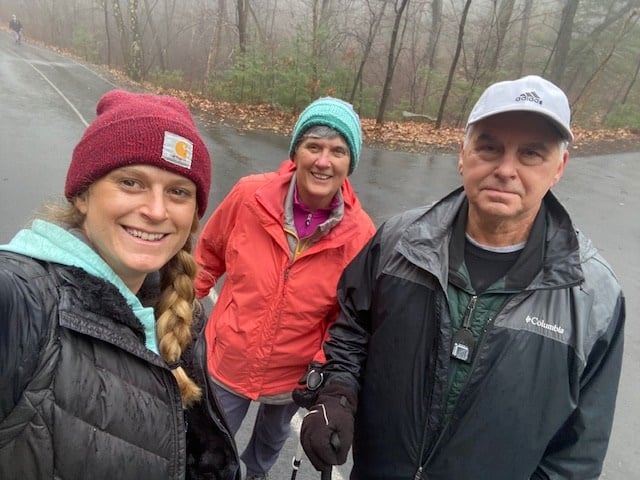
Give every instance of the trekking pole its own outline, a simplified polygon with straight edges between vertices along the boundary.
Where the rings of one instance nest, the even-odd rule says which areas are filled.
[[[302,461],[303,449],[301,442],[298,442],[298,446],[295,454],[292,460],[292,469],[291,480],[295,480]],[[327,470],[321,471],[321,480],[331,480],[332,476],[332,469],[331,467]]]
[[[296,451],[292,460],[292,469],[291,480],[295,480],[301,463],[302,461],[303,449],[302,445],[300,441],[298,441],[298,445]]]
[[[337,452],[340,448],[340,439],[338,435],[334,432],[330,439],[330,443],[333,449]],[[321,472],[321,480],[331,480],[332,476],[332,468],[330,465],[329,468]]]
[[[298,437],[297,448],[291,463],[292,467],[291,480],[295,480],[302,461],[304,452],[300,437],[299,439]],[[299,412],[292,418],[292,423],[296,431],[300,431],[302,419],[301,418]]]

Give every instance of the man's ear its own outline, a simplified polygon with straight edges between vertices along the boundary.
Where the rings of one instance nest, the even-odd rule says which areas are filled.
[[[460,149],[458,161],[458,171],[460,175],[462,175],[463,169],[463,161],[464,149],[465,145],[463,140],[460,144]]]
[[[552,186],[555,186],[560,180],[566,168],[568,161],[569,157],[569,153],[568,149],[565,149],[562,154],[561,162],[560,161],[556,172],[554,176]]]

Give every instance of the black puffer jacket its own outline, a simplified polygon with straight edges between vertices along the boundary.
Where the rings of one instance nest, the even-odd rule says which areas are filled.
[[[76,268],[41,262],[16,254],[0,252],[0,479],[49,479],[72,480],[85,478],[100,479],[239,479],[238,458],[233,440],[220,414],[205,371],[204,341],[200,335],[183,357],[187,371],[205,391],[205,400],[184,413],[177,382],[161,357],[145,348],[143,327],[115,287]],[[145,286],[139,296],[152,295],[158,290]]]

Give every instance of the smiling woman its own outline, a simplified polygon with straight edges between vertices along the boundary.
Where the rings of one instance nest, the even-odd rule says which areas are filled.
[[[139,290],[148,274],[159,270],[183,248],[189,238],[196,216],[196,185],[187,178],[151,165],[137,165],[115,169],[92,184],[85,192],[74,199],[75,206],[84,217],[81,228],[88,241],[100,256],[134,293]]]
[[[205,297],[223,275],[227,276],[204,333],[209,341],[209,372],[213,377],[232,432],[238,431],[253,400],[260,403],[251,438],[241,457],[247,468],[247,479],[266,479],[289,435],[291,419],[299,408],[291,395],[308,368],[322,362],[321,346],[329,326],[335,321],[338,311],[335,288],[342,270],[374,233],[374,226],[351,186],[348,176],[356,169],[360,157],[362,134],[359,118],[350,104],[339,99],[326,97],[313,101],[300,115],[294,127],[288,157],[277,171],[241,178],[209,219],[199,238],[195,253],[200,269],[195,283],[198,296]]]
[[[0,335],[6,348],[0,349],[0,377],[7,388],[0,389],[0,421],[23,427],[0,430],[0,478],[44,478],[40,472],[56,472],[60,477],[109,479],[168,478],[211,478],[238,479],[239,464],[233,442],[216,404],[214,389],[205,370],[206,354],[201,333],[204,322],[203,309],[195,298],[194,281],[197,266],[191,255],[192,238],[207,207],[212,162],[187,107],[176,98],[115,90],[103,95],[97,106],[97,116],[75,147],[65,183],[66,204],[46,206],[44,214],[0,249]],[[29,401],[35,389],[44,401]],[[94,409],[96,399],[102,399],[103,408]]]

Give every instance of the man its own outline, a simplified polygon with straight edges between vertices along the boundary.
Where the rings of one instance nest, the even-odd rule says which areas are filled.
[[[625,300],[613,272],[588,239],[575,229],[568,214],[550,190],[561,178],[569,158],[568,145],[572,138],[568,99],[558,87],[536,75],[493,84],[483,93],[471,112],[458,163],[463,186],[431,206],[407,212],[388,220],[344,272],[339,285],[340,317],[329,332],[322,386],[302,425],[301,438],[308,457],[320,471],[345,461],[353,437],[353,479],[492,479],[594,479],[599,476],[610,435],[622,358]]]
[[[195,284],[197,296],[204,297],[221,277],[225,277],[219,298],[209,318],[205,332],[208,348],[208,369],[217,387],[217,395],[233,435],[239,430],[252,401],[260,402],[251,438],[241,456],[247,471],[246,480],[266,480],[290,432],[290,421],[299,408],[291,396],[310,363],[323,362],[322,343],[339,312],[336,287],[342,271],[375,233],[374,224],[363,208],[348,178],[358,166],[362,142],[361,122],[353,107],[342,99],[323,97],[312,102],[299,116],[294,127],[288,157],[277,171],[247,176],[239,180],[208,220],[198,241],[194,255],[200,267]]]
[[[14,35],[15,43],[18,44],[22,41],[21,40],[22,25],[20,21],[15,14],[13,14],[9,23],[9,28],[13,31]]]

